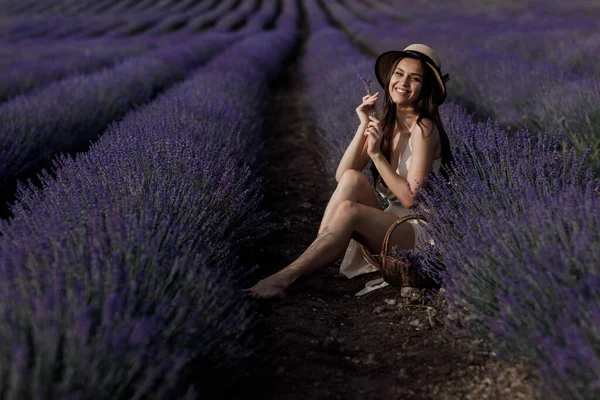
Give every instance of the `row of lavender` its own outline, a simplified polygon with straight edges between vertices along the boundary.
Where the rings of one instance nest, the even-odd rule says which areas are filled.
[[[49,57],[47,47],[39,48],[39,53],[28,53],[23,57],[12,57],[3,59],[0,65],[0,104],[14,97],[48,85],[65,77],[77,74],[87,74],[103,68],[109,68],[123,61],[127,58],[145,52],[155,45],[149,41],[144,43],[116,42],[79,43],[71,41],[67,43],[63,43],[64,53],[55,48]]]
[[[367,11],[362,6],[361,11],[373,16],[383,13],[388,15],[399,21],[408,22],[416,18],[425,19],[429,22],[435,24],[463,18],[474,18],[478,20],[481,28],[485,28],[486,23],[503,22],[507,27],[506,31],[499,32],[503,35],[510,34],[515,22],[524,24],[520,28],[527,29],[527,24],[534,24],[545,23],[549,29],[553,29],[556,22],[562,23],[567,19],[573,18],[574,25],[570,28],[577,28],[577,21],[580,17],[584,20],[600,16],[600,4],[593,0],[579,0],[569,3],[559,0],[530,0],[515,2],[506,1],[502,2],[479,2],[471,0],[457,0],[451,3],[443,2],[431,2],[427,0],[416,0],[409,3],[403,0],[364,0],[360,3],[369,7]],[[354,6],[348,2],[345,2],[350,7]],[[479,40],[471,37],[470,40]]]
[[[45,86],[52,82],[77,73],[89,73],[102,68],[108,68],[123,59],[155,47],[170,46],[185,34],[181,25],[194,16],[189,13],[183,15],[172,15],[164,21],[159,21],[160,17],[155,15],[151,19],[156,23],[142,35],[135,36],[135,40],[127,39],[117,39],[125,32],[135,31],[137,26],[147,25],[151,22],[139,17],[135,18],[124,27],[120,25],[99,39],[84,39],[83,32],[71,33],[67,39],[59,41],[46,37],[26,43],[21,42],[4,46],[0,54],[0,102],[4,101],[37,88]],[[254,11],[256,4],[247,3],[246,7],[231,11],[224,1],[217,9],[202,13],[203,25],[209,26],[214,23],[209,32],[229,32],[236,28],[238,34],[245,35],[262,30],[275,19],[278,11],[278,1],[265,2],[263,7]],[[176,35],[160,36],[155,35],[177,26],[179,30]],[[85,20],[85,32],[98,31],[97,27]],[[53,38],[60,36],[54,29]]]
[[[545,385],[560,399],[590,399],[598,396],[600,369],[600,301],[598,275],[600,236],[600,180],[598,169],[585,168],[585,158],[567,146],[560,147],[560,137],[520,130],[510,133],[495,123],[478,123],[458,104],[450,101],[442,107],[442,117],[453,147],[455,159],[451,185],[447,185],[440,175],[431,180],[431,189],[424,193],[424,205],[431,210],[428,231],[437,244],[426,257],[428,271],[444,283],[452,310],[475,333],[491,340],[498,352],[507,356],[525,356],[541,371]],[[321,137],[330,145],[331,160],[325,167],[332,173],[350,139],[343,133],[354,132],[354,110],[364,92],[356,73],[372,79],[373,58],[362,55],[337,31],[326,27],[322,29],[314,28],[303,65]],[[385,40],[389,26],[382,30],[370,26],[370,35],[358,33],[365,23],[340,16],[347,11],[327,2],[327,11],[362,43],[375,47],[378,41]],[[305,1],[313,25],[323,26],[324,17],[314,1]],[[430,43],[436,39],[422,32],[419,41]],[[446,68],[454,79],[460,70]],[[325,50],[336,49],[335,56]],[[477,66],[478,58],[470,60]]]
[[[2,157],[0,161],[0,186],[5,196],[13,192],[16,180],[30,177],[42,168],[49,165],[50,160],[58,153],[81,151],[104,130],[109,123],[122,117],[135,105],[139,105],[151,100],[156,94],[183,78],[192,70],[207,60],[219,49],[245,36],[263,29],[266,20],[275,17],[276,7],[269,7],[250,16],[247,30],[229,33],[209,32],[202,35],[174,35],[155,44],[156,49],[127,59],[109,68],[90,74],[68,76],[58,82],[50,83],[57,76],[50,74],[46,87],[40,80],[41,88],[28,94],[17,97],[0,105],[0,121],[3,128],[0,138]],[[137,45],[120,42],[123,52],[150,46],[151,40],[139,40]],[[68,74],[68,64],[59,64],[59,74]],[[77,49],[77,45],[64,45],[68,50]],[[109,50],[114,58],[119,50]],[[30,73],[23,72],[22,77],[26,80]],[[108,40],[105,44],[108,48],[113,41]],[[58,57],[63,53],[59,52],[54,57]],[[8,212],[2,209],[3,216]],[[82,47],[90,44],[83,42]],[[103,60],[109,60],[108,54]]]
[[[577,14],[571,17],[543,16],[522,21],[478,15],[472,16],[448,15],[442,20],[422,23],[423,19],[413,18],[402,24],[384,18],[372,25],[361,21],[358,16],[368,15],[372,21],[379,15],[385,15],[366,7],[358,0],[344,0],[347,7],[336,1],[328,2],[327,6],[340,22],[356,40],[376,53],[398,47],[399,38],[408,43],[426,42],[437,50],[444,61],[444,68],[452,72],[450,86],[452,98],[473,111],[480,117],[490,117],[501,122],[508,129],[522,129],[527,127],[534,132],[566,133],[565,139],[582,153],[591,146],[590,161],[600,161],[600,107],[600,83],[597,59],[600,48],[600,38],[595,17]],[[554,39],[559,37],[567,51],[557,51]],[[543,41],[533,38],[546,37]],[[519,47],[512,46],[519,41]],[[522,37],[532,38],[525,41]]]
[[[7,190],[14,185],[15,180],[30,177],[42,168],[48,166],[51,159],[58,153],[82,151],[89,145],[89,141],[95,140],[112,121],[120,119],[136,104],[141,105],[151,100],[156,94],[181,80],[195,68],[208,60],[219,50],[232,43],[236,37],[229,35],[211,35],[207,34],[190,39],[131,58],[109,69],[86,75],[77,75],[67,78],[24,96],[20,96],[0,105],[0,124],[3,128],[0,143],[2,154],[0,162],[0,189]]]
[[[172,35],[155,37],[157,33],[168,31],[168,27],[178,27],[197,16],[202,18],[197,27],[210,26],[212,32],[229,32],[245,23],[238,33],[248,34],[261,30],[276,17],[279,2],[269,2],[256,11],[257,2],[233,9],[234,1],[228,0],[211,9],[209,2],[203,2],[181,14],[171,15],[167,18],[155,13],[151,22],[146,17],[121,15],[111,17],[111,23],[115,23],[115,19],[124,19],[116,22],[114,29],[106,31],[87,15],[80,16],[80,22],[74,21],[74,16],[61,17],[53,23],[51,34],[25,42],[13,43],[13,38],[0,50],[0,63],[4,83],[0,101],[76,72],[83,73],[107,66],[124,56],[137,53],[152,46],[168,45],[176,39]],[[134,40],[117,40],[125,31],[137,31],[140,25],[151,25],[152,20],[156,23],[142,35],[137,35]],[[25,24],[33,29],[41,30],[48,19],[38,20],[27,19]],[[101,31],[104,37],[97,39],[85,39],[86,35],[91,35]],[[62,36],[67,36],[66,40],[55,41]],[[63,34],[66,29],[70,34]],[[177,35],[185,33],[180,30]]]
[[[198,2],[193,7],[167,13],[158,11],[146,12],[136,12],[132,10],[115,10],[114,13],[100,14],[81,13],[70,15],[59,14],[55,15],[32,17],[8,18],[0,19],[0,30],[4,33],[5,39],[13,42],[17,40],[21,41],[36,38],[80,38],[101,36],[106,37],[128,37],[140,35],[155,36],[173,32],[186,33],[195,33],[208,28],[225,31],[236,29],[252,29],[253,25],[247,28],[245,22],[248,17],[255,13],[264,14],[262,18],[266,21],[272,20],[278,6],[278,1],[261,2],[260,0],[250,0],[242,2],[235,0],[226,0],[218,2]]]
[[[17,16],[18,15],[42,15],[65,14],[79,13],[84,11],[90,13],[102,13],[119,11],[124,9],[133,12],[156,12],[167,13],[183,11],[199,3],[208,4],[215,3],[215,0],[203,0],[181,1],[174,0],[157,2],[152,0],[130,1],[125,0],[121,1],[76,1],[62,0],[41,2],[37,0],[28,0],[17,3],[7,0],[0,1],[0,9],[3,15]]]
[[[56,178],[44,172],[42,189],[22,188],[12,221],[1,223],[0,263],[0,387],[4,398],[204,398],[224,380],[233,381],[240,372],[240,365],[251,351],[252,316],[248,301],[234,289],[234,283],[247,272],[237,256],[250,239],[263,236],[269,227],[268,218],[260,203],[260,152],[270,83],[279,74],[298,39],[298,11],[294,0],[285,2],[276,30],[256,34],[222,53],[194,75],[108,129],[89,151],[74,158],[63,156],[55,160]],[[215,369],[224,375],[215,379]]]
[[[278,2],[274,1],[262,3],[258,0],[252,0],[241,2],[234,0],[225,0],[216,2],[200,2],[195,4],[193,8],[165,13],[161,12],[139,13],[126,10],[98,17],[83,15],[81,19],[76,22],[76,26],[71,29],[79,35],[89,35],[87,25],[90,19],[95,23],[99,23],[100,29],[104,29],[103,36],[118,37],[137,35],[160,35],[172,32],[195,33],[208,28],[218,31],[227,31],[235,29],[247,29],[244,24],[249,15],[256,13],[273,14]],[[107,31],[107,23],[114,27]]]

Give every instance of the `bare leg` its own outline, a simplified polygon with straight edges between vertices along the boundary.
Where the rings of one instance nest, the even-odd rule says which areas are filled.
[[[318,231],[318,236],[322,233],[325,227],[330,223],[332,218],[339,206],[343,201],[348,200],[376,208],[380,209],[380,204],[367,178],[362,172],[355,170],[346,170],[331,197],[326,208]]]
[[[253,297],[262,298],[284,297],[287,289],[301,276],[315,272],[334,262],[344,254],[351,238],[356,238],[372,252],[377,253],[381,251],[381,244],[387,229],[398,217],[380,210],[354,202],[346,200],[341,203],[330,222],[323,231],[300,257],[282,270],[260,281],[248,290]],[[410,224],[404,223],[395,229],[390,241],[392,245],[397,244],[400,249],[411,249],[414,245],[414,230]]]
[[[302,276],[316,271],[336,261],[345,251],[350,239],[351,233],[346,223],[339,227],[339,231],[334,231],[326,230],[319,235],[303,253],[299,258],[280,271],[260,281],[254,286],[250,290],[253,296],[262,298],[285,297],[285,292],[296,280]]]

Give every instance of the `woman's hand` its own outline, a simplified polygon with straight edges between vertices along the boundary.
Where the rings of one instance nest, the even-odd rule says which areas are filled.
[[[367,152],[371,158],[381,152],[381,145],[382,133],[381,128],[380,121],[374,117],[368,116],[369,121],[367,127],[364,132],[364,134],[367,138],[367,145],[368,143]]]
[[[365,127],[369,122],[369,112],[372,111],[375,105],[378,98],[379,92],[374,93],[376,94],[371,95],[367,95],[362,98],[363,102],[356,108],[356,112],[360,120],[360,124]]]

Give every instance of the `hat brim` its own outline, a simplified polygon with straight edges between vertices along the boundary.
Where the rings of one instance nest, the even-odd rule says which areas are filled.
[[[430,68],[436,78],[438,89],[440,93],[440,99],[439,104],[441,104],[445,101],[447,93],[444,81],[439,71],[428,57],[420,53],[413,51],[388,51],[378,56],[375,65],[375,75],[381,87],[386,89],[383,79],[386,73],[392,69],[395,63],[398,58],[410,57],[419,59]]]

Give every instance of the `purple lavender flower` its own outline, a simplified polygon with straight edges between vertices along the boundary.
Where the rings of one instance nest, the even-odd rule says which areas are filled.
[[[371,81],[367,81],[360,75],[358,75],[359,78],[362,82],[367,94],[368,95],[370,96],[371,95],[371,91],[370,86]]]
[[[13,100],[0,106],[0,121],[5,128],[0,143],[3,155],[0,165],[0,187],[6,185],[8,181],[24,174],[30,174],[47,165],[55,154],[80,150],[88,145],[88,141],[97,137],[111,121],[123,115],[133,103],[142,103],[149,100],[156,92],[183,78],[185,74],[212,56],[233,39],[211,39],[207,37],[198,42],[163,48],[127,61],[109,70],[95,73],[89,76],[76,76],[56,83],[40,91]]]
[[[215,384],[203,374],[194,374],[192,367],[207,371],[220,370],[240,371],[253,350],[251,302],[236,289],[236,280],[246,272],[239,258],[240,249],[270,231],[269,214],[261,203],[261,178],[256,167],[265,162],[259,154],[267,108],[270,82],[279,75],[299,33],[289,26],[258,34],[230,48],[185,81],[113,124],[85,154],[56,157],[54,176],[45,171],[41,176],[42,188],[21,186],[12,220],[0,222],[3,237],[0,252],[0,327],[0,340],[9,347],[21,340],[33,356],[31,364],[22,365],[0,352],[3,362],[15,369],[2,385],[4,392],[25,397],[49,393],[57,397],[90,397],[104,392],[108,398],[148,397],[175,398],[195,396],[188,377],[194,375],[195,383],[205,389]],[[19,386],[19,379],[27,379],[28,386]]]

